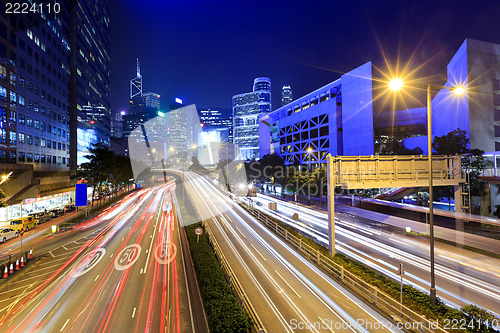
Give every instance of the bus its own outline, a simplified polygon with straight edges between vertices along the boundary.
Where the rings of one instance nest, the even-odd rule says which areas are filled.
[[[10,224],[11,228],[17,231],[20,231],[22,227],[25,231],[27,231],[37,225],[37,219],[31,216],[28,217],[24,217],[11,220],[9,224]]]

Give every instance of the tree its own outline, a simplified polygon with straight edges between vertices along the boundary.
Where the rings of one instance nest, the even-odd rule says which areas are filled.
[[[484,151],[477,149],[469,149],[470,141],[467,137],[467,132],[457,129],[443,136],[435,137],[432,146],[437,155],[462,155],[462,168],[467,173],[470,190],[470,195],[480,197],[486,194],[485,188],[486,182],[478,178],[483,170],[491,166],[491,161],[489,161],[482,155]],[[435,188],[435,196],[438,198],[447,198],[449,203],[449,208],[451,211],[451,200],[454,196],[454,190],[452,186],[440,186]]]
[[[4,200],[6,196],[4,192],[0,188],[0,207],[6,207],[7,205],[7,204]]]
[[[188,169],[205,175],[210,173],[210,171],[209,171],[201,165],[197,157],[196,156],[192,156],[192,163],[188,168]]]
[[[97,194],[99,201],[103,195],[103,192],[114,191],[122,185],[130,184],[133,174],[129,158],[117,155],[106,146],[100,143],[94,144],[89,150],[90,154],[84,157],[89,161],[82,163],[77,171],[71,178],[86,181],[93,189],[92,198]],[[93,199],[92,205],[95,203]]]

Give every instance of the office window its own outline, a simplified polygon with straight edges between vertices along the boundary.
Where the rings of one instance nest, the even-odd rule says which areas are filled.
[[[62,163],[65,164],[66,164],[66,158],[64,157],[62,157]]]
[[[47,148],[51,148],[52,144],[51,146],[51,140],[47,140],[46,142],[46,146]]]
[[[5,101],[7,100],[7,91],[5,87],[1,86],[0,87],[0,100]]]
[[[16,86],[17,81],[17,77],[16,73],[12,72],[10,74],[10,81],[11,85]]]
[[[23,88],[25,88],[25,81],[24,77],[19,76],[19,86]]]
[[[18,96],[18,101],[20,105],[24,106],[25,104],[25,97],[21,95]]]
[[[46,131],[46,123],[44,122],[40,122],[40,128],[42,131]]]
[[[19,122],[17,123],[24,125],[25,123],[25,119],[26,119],[24,114],[19,114]]]
[[[56,156],[52,156],[52,160],[53,164],[56,164],[57,162],[57,157]]]
[[[26,107],[30,109],[33,109],[33,101],[29,99],[28,99]]]
[[[62,147],[61,142],[58,142],[58,146],[57,144],[58,148],[56,149],[61,150]]]
[[[31,92],[33,92],[33,85],[31,81],[27,81],[27,89]]]
[[[51,133],[51,128],[52,128],[50,124],[47,124],[47,132],[50,133]]]
[[[10,111],[10,122],[12,123],[16,123],[17,119],[16,118],[16,111]]]
[[[63,143],[62,146],[62,150],[66,150],[66,144]]]
[[[19,133],[18,135],[19,143],[25,143],[25,134],[23,133]]]
[[[42,147],[46,147],[46,139],[42,138],[40,140],[40,146]]]
[[[35,85],[34,86],[34,92],[37,96],[40,95],[40,90],[39,86]]]
[[[34,108],[35,112],[39,112],[40,110],[39,104],[38,103],[34,103]]]
[[[40,121],[35,119],[34,122],[34,128],[36,129],[40,129]]]
[[[50,164],[51,164],[51,155],[47,155],[47,163]]]
[[[57,163],[60,164],[61,164],[61,158],[59,155],[57,158]]]
[[[40,108],[40,113],[45,115],[46,113],[46,108],[42,106]]]
[[[7,138],[7,134],[5,129],[0,128],[0,143],[6,143]]]
[[[42,154],[41,153],[40,163],[46,163],[46,155]]]
[[[33,154],[31,153],[27,153],[26,156],[26,161],[29,162],[33,162]]]
[[[40,144],[40,138],[36,136],[35,136],[34,140],[34,144],[35,146],[39,146]]]
[[[15,92],[11,91],[10,92],[10,104],[13,105],[17,105],[17,96]]]
[[[27,126],[33,127],[33,120],[32,118],[28,116],[27,119]]]
[[[35,163],[39,163],[40,161],[40,155],[38,154],[34,154],[34,161]]]
[[[5,80],[6,80],[7,76],[7,70],[5,66],[1,65],[0,66],[0,79]]]
[[[10,131],[9,136],[9,140],[10,144],[14,145],[15,144],[17,143],[17,133],[14,131]]]
[[[23,152],[19,152],[18,157],[18,161],[21,162],[25,162],[25,153]]]
[[[28,134],[26,136],[26,143],[30,145],[34,144],[33,143],[33,136]]]

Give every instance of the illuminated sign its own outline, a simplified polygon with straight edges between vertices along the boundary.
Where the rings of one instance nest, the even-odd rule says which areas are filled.
[[[178,98],[175,98],[175,102],[180,104],[184,104],[183,103],[182,99]]]
[[[165,115],[163,112],[159,111],[157,111],[157,115],[161,117],[164,117]]]

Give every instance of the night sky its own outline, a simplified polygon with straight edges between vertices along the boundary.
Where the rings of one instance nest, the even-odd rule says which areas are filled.
[[[129,80],[135,76],[136,58],[141,59],[144,92],[153,91],[161,94],[162,108],[166,109],[173,97],[180,97],[188,104],[195,104],[199,107],[231,107],[231,97],[235,94],[251,91],[254,77],[269,76],[272,82],[273,109],[280,106],[281,88],[285,83],[292,86],[294,99],[304,95],[338,78],[342,74],[370,60],[380,70],[386,70],[385,58],[393,65],[410,61],[412,68],[422,67],[415,75],[426,77],[433,83],[441,84],[445,83],[446,65],[466,37],[500,44],[500,0],[484,1],[357,1],[319,1],[293,0],[285,1],[149,0],[111,0],[112,111],[128,110]]]

